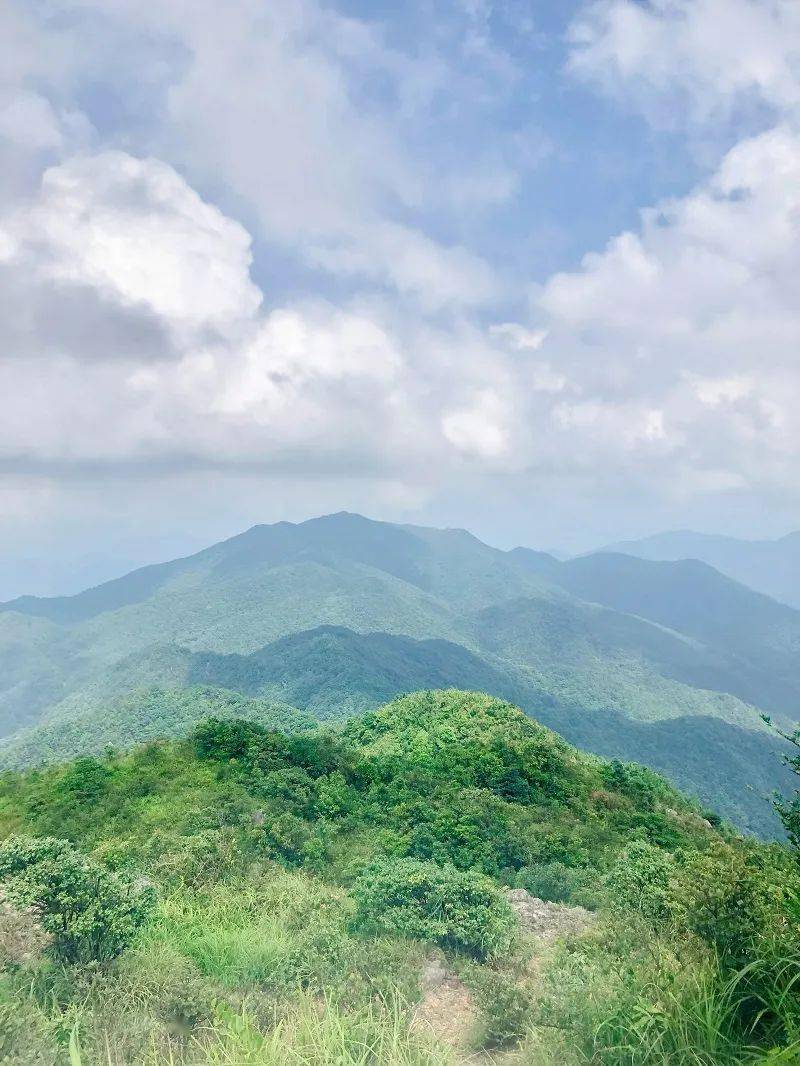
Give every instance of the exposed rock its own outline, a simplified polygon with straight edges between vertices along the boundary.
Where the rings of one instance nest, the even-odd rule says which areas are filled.
[[[591,925],[595,918],[593,913],[580,906],[570,906],[548,902],[532,896],[527,890],[519,888],[506,891],[506,897],[516,914],[523,930],[541,941],[551,941],[561,936],[581,934]]]
[[[440,955],[433,955],[428,959],[424,965],[420,975],[420,982],[421,988],[425,991],[436,988],[442,984],[447,975],[447,970],[444,957]]]

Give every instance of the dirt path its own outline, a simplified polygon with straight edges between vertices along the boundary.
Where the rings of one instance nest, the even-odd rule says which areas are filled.
[[[516,1060],[513,1052],[478,1052],[470,1050],[477,1028],[479,1017],[472,993],[458,976],[449,969],[443,954],[435,953],[429,959],[422,971],[420,981],[422,994],[413,1016],[412,1027],[431,1036],[455,1053],[457,1063],[470,1064],[510,1063]],[[533,897],[524,888],[507,891],[507,898],[517,915],[521,931],[534,949],[525,973],[525,984],[534,989],[558,940],[565,936],[580,935],[590,927],[596,916],[583,908],[550,903]]]

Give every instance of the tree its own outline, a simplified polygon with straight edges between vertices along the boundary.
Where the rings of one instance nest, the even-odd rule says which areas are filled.
[[[800,861],[800,789],[795,789],[792,798],[780,797],[775,800],[775,808],[784,826],[791,844],[797,854],[798,861]],[[794,775],[800,778],[800,727],[796,728],[792,733],[787,733],[773,726],[776,732],[793,747],[795,753],[784,755],[784,761]],[[762,715],[763,721],[772,726],[770,716]]]
[[[41,838],[18,836],[9,838],[0,845],[0,877],[9,900],[13,903],[35,909],[43,928],[53,936],[52,950],[63,962],[82,963],[113,958],[126,947],[151,910],[154,898],[152,889],[148,885],[137,884],[110,870],[103,864],[79,852],[69,841],[48,837]]]

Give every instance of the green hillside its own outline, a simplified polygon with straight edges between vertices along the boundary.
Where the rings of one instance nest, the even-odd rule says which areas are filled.
[[[709,728],[719,759],[732,776],[726,788],[691,763],[680,784],[750,826],[765,832],[771,820],[760,795],[781,779],[768,780],[766,755],[775,747],[758,714],[767,710],[787,724],[795,719],[798,689],[793,673],[800,615],[701,566],[646,564],[601,555],[563,564],[539,553],[497,551],[463,531],[400,527],[343,513],[295,525],[261,526],[185,559],[146,569],[71,598],[17,600],[0,607],[0,763],[9,765],[98,748],[101,742],[120,746],[164,732],[176,736],[186,725],[181,711],[144,711],[129,699],[144,689],[172,690],[206,685],[300,708],[318,718],[335,718],[369,709],[400,693],[421,687],[468,686],[512,699],[570,737],[596,737],[601,749],[632,759],[648,749],[636,724],[717,720],[731,730]],[[671,774],[684,766],[679,725],[661,730],[658,767]],[[746,759],[733,749],[724,757],[725,737],[735,738],[749,730]],[[750,783],[753,802],[732,801]]]
[[[341,730],[309,729],[284,708],[262,711],[195,689],[193,706],[228,713],[244,708],[248,719],[211,717],[196,723],[186,738],[0,777],[0,1053],[7,1062],[46,1064],[323,1066],[457,1066],[476,1059],[545,1066],[602,1064],[790,1062],[800,1049],[798,866],[789,849],[744,840],[712,822],[667,782],[643,767],[583,754],[505,701],[457,690],[417,692],[350,721]],[[275,729],[285,713],[292,730]]]
[[[512,554],[531,569],[583,600],[601,604],[623,614],[643,617],[700,642],[707,656],[700,668],[708,669],[709,651],[717,650],[720,658],[713,673],[708,673],[706,688],[719,688],[724,685],[743,700],[760,705],[791,722],[800,717],[800,687],[796,667],[800,654],[800,612],[725,577],[707,565],[696,561],[654,562],[619,554],[600,553],[561,562],[518,548]]]
[[[777,539],[750,540],[715,534],[702,534],[689,531],[676,531],[612,545],[603,550],[658,561],[701,560],[722,573],[786,604],[800,609],[800,532],[794,532]]]

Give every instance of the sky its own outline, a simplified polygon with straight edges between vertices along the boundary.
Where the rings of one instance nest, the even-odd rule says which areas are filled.
[[[577,551],[671,527],[770,537],[800,527],[800,8],[796,0],[274,0],[6,0],[0,14],[0,596],[73,592],[141,564],[187,553],[255,524],[349,509],[387,520],[467,528],[491,543]]]

